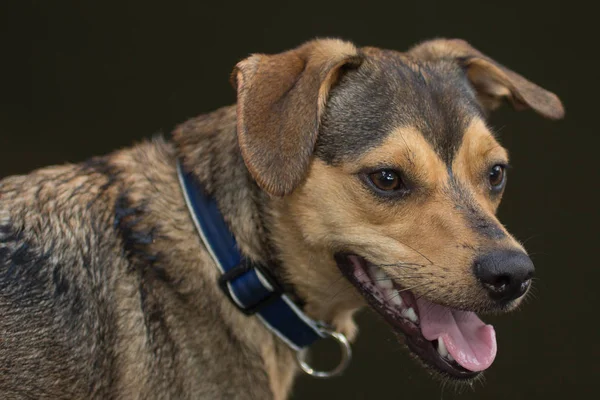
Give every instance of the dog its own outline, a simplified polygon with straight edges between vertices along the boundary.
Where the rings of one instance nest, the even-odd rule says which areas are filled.
[[[302,318],[301,326],[328,332],[343,345],[357,335],[353,314],[365,304],[381,315],[429,371],[455,381],[472,381],[490,366],[496,354],[495,330],[481,321],[476,313],[511,311],[518,306],[530,288],[534,267],[522,245],[508,233],[495,216],[506,183],[507,153],[486,123],[487,114],[507,100],[517,109],[529,108],[550,119],[562,119],[565,110],[557,96],[539,87],[460,40],[434,39],[417,45],[405,53],[355,45],[336,39],[317,39],[277,55],[254,54],[236,65],[231,80],[237,90],[237,103],[178,125],[169,141],[159,138],[79,164],[48,167],[23,176],[5,177],[0,183],[0,391],[3,399],[39,398],[164,399],[205,398],[286,399],[298,371],[296,347],[274,333],[266,318],[235,303],[231,274],[222,272],[191,201],[194,182],[215,207],[245,264],[243,274],[256,264],[276,289],[269,295]]]

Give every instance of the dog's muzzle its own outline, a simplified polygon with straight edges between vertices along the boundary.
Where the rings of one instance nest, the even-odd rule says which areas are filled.
[[[400,287],[388,277],[382,269],[370,264],[362,257],[352,254],[337,254],[335,258],[339,268],[349,281],[354,284],[371,306],[375,310],[394,328],[405,336],[407,346],[428,366],[440,373],[457,380],[472,380],[491,365],[496,355],[497,346],[493,326],[484,324],[474,312],[458,310],[432,303],[422,297],[416,298],[410,290]]]

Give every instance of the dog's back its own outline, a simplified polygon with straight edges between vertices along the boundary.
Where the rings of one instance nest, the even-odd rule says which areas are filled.
[[[200,273],[207,259],[195,235],[179,191],[174,165],[175,159],[170,145],[158,140],[103,158],[93,159],[82,164],[43,169],[26,176],[10,177],[0,181],[0,390],[3,398],[186,398],[190,396],[209,398],[236,397],[251,390],[258,391],[250,397],[265,398],[266,377],[260,366],[260,356],[244,348],[234,333],[222,324],[221,310],[213,288]],[[188,269],[195,269],[197,279],[185,279]]]
[[[101,171],[102,161],[84,166],[68,166],[44,169],[28,175],[4,179],[0,184],[0,321],[0,391],[10,397],[84,397],[92,387],[97,394],[104,393],[113,378],[100,371],[113,371],[114,355],[108,351],[116,333],[110,326],[99,321],[114,320],[116,306],[106,287],[116,280],[117,271],[124,268],[126,263],[116,252],[119,237],[107,229],[110,217],[110,203],[114,204],[114,179],[108,170]]]

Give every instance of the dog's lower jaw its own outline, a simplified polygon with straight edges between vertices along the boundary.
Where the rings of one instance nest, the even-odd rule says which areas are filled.
[[[330,325],[338,332],[344,334],[349,340],[353,340],[357,333],[357,327],[353,319],[354,314],[365,305],[365,301],[354,289],[349,281],[344,277],[334,261],[329,246],[319,243],[307,242],[305,229],[307,224],[302,227],[298,226],[298,220],[296,216],[303,213],[292,206],[293,200],[285,201],[274,197],[269,205],[268,226],[275,249],[282,267],[286,283],[292,286],[306,314],[312,318]]]
[[[339,271],[330,256],[323,255],[322,262],[317,265],[305,262],[299,259],[294,259],[294,273],[288,278],[304,306],[303,310],[312,319],[323,322],[332,327],[335,331],[345,335],[348,340],[353,341],[357,336],[358,328],[354,320],[355,313],[366,305],[365,301]]]
[[[443,377],[458,381],[470,381],[479,377],[482,371],[490,366],[496,354],[496,341],[493,327],[484,324],[474,313],[456,310],[429,302],[424,297],[415,297],[411,292],[399,287],[386,276],[384,272],[369,263],[363,258],[352,254],[340,253],[335,256],[336,262],[345,275],[363,295],[372,308],[376,311],[393,327],[394,331],[404,334],[406,346],[427,367]]]

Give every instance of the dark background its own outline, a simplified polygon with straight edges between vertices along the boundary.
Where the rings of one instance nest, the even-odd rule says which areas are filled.
[[[519,239],[524,240],[538,267],[534,298],[514,314],[484,318],[496,326],[499,346],[498,358],[486,375],[486,381],[460,393],[431,380],[404,352],[386,326],[367,311],[360,316],[361,335],[354,347],[355,359],[345,377],[327,381],[299,378],[293,399],[371,398],[456,399],[500,399],[593,398],[599,375],[600,348],[597,322],[599,302],[596,290],[600,276],[596,252],[598,245],[598,173],[597,50],[594,12],[574,2],[526,1],[513,2],[453,1],[279,1],[269,4],[264,2],[148,1],[11,1],[3,0],[0,9],[0,177],[25,172],[49,164],[80,161],[130,144],[161,132],[166,134],[179,122],[235,101],[235,94],[227,79],[234,64],[252,52],[281,52],[316,36],[337,36],[357,43],[402,50],[423,39],[439,36],[464,38],[487,54],[561,97],[568,111],[565,121],[549,122],[531,113],[516,113],[506,107],[493,116],[492,125],[501,130],[501,141],[510,150],[514,167],[499,216]]]

